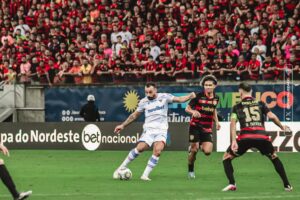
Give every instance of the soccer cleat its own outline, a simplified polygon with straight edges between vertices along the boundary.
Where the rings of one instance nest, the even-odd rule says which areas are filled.
[[[293,188],[291,185],[287,185],[287,187],[286,185],[284,189],[286,190],[284,191],[290,192],[294,189]]]
[[[188,172],[188,178],[191,179],[195,179],[196,177],[195,178],[195,173],[193,172]]]
[[[221,190],[224,192],[229,191],[235,191],[237,189],[236,185],[230,184]]]
[[[148,177],[143,175],[143,176],[140,177],[141,180],[146,181],[150,181],[152,180]]]
[[[113,174],[113,179],[120,179],[119,168],[115,170]]]
[[[21,192],[17,198],[14,200],[23,200],[30,196],[32,193],[32,191],[29,191],[25,192]]]

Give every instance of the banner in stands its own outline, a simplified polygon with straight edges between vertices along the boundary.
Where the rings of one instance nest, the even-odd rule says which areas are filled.
[[[93,94],[96,99],[96,105],[98,106],[101,117],[101,121],[110,122],[119,122],[125,120],[136,108],[140,99],[144,97],[144,87],[135,87],[131,86],[125,87],[90,87],[53,88],[47,88],[45,91],[45,116],[47,122],[72,121],[84,121],[79,115],[80,108],[87,102],[86,98],[88,94]],[[300,85],[287,84],[285,85],[253,85],[253,94],[256,99],[264,101],[281,120],[288,121],[300,121],[300,93],[295,91],[300,91]],[[232,106],[236,104],[240,99],[237,86],[228,85],[226,86],[217,86],[216,93],[220,99],[218,110],[224,121],[228,121]],[[188,122],[191,117],[184,112],[187,103],[174,103],[169,105],[169,122]],[[201,87],[191,86],[164,86],[159,88],[159,92],[167,92],[177,96],[185,95],[193,91],[200,91]],[[142,122],[144,117],[140,117],[138,121]]]
[[[142,123],[134,123],[129,126],[119,134],[113,133],[115,127],[118,123],[103,122],[97,123],[73,122],[66,122],[62,123],[13,123],[13,127],[11,123],[3,123],[0,127],[0,141],[4,143],[8,148],[15,149],[49,149],[88,150],[129,150],[135,146],[141,135],[142,131]],[[187,150],[188,146],[188,123],[173,123],[169,129],[167,143],[167,149],[172,150]]]
[[[292,131],[292,132],[286,134],[279,129],[274,123],[270,122],[266,122],[265,124],[266,130],[270,136],[272,142],[276,151],[279,152],[300,152],[300,122],[285,122],[284,125],[286,125],[290,127]],[[217,140],[216,144],[217,144],[216,150],[219,152],[224,152],[229,147],[230,143],[230,134],[229,130],[230,126],[230,122],[222,122],[221,125],[221,129],[218,131],[217,136]],[[239,131],[239,123],[237,123],[237,128]]]

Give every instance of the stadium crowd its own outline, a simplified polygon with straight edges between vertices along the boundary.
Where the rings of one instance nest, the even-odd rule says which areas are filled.
[[[195,79],[199,79],[205,74],[210,73],[223,80],[275,80],[290,77],[300,80],[300,21],[299,17],[300,9],[300,1],[294,0],[135,0],[1,0],[0,15],[0,82],[12,83],[55,84],[67,83],[74,84],[86,84],[106,82],[133,81],[173,81]]]

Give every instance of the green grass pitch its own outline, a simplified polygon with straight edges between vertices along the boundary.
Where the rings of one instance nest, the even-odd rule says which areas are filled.
[[[222,160],[222,153],[213,153],[209,158],[199,153],[196,162],[196,180],[187,180],[187,152],[177,152],[167,151],[163,152],[158,165],[151,174],[152,182],[144,182],[139,179],[152,152],[146,152],[139,157],[132,163],[129,166],[133,173],[133,177],[130,181],[113,180],[112,175],[114,170],[123,160],[128,152],[124,151],[97,151],[93,152],[83,151],[62,151],[58,150],[54,151],[42,150],[12,150],[9,158],[1,156],[5,160],[7,167],[12,175],[19,190],[33,189],[32,200],[91,200],[144,199],[179,199],[194,199],[213,200],[222,199],[226,200],[237,199],[295,199],[300,200],[300,157],[299,153],[280,153],[279,156],[284,164],[294,190],[293,192],[284,192],[282,184],[270,161],[258,153],[249,153],[237,159],[233,162],[238,190],[235,192],[221,192],[221,189],[228,184],[223,171]],[[12,199],[3,184],[0,184],[0,200]]]

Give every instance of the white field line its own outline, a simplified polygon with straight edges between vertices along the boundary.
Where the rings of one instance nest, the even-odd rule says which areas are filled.
[[[237,200],[266,199],[286,199],[295,198],[300,199],[300,194],[295,195],[291,194],[286,194],[288,195],[267,195],[247,196],[239,196],[223,197],[219,197],[213,198],[207,197],[192,199],[199,200]],[[34,194],[34,193],[30,196],[35,197],[88,197],[88,196],[92,197],[115,196],[115,194],[109,193],[73,193],[53,194],[44,194],[40,193]],[[140,197],[141,193],[135,193],[132,195],[128,196],[129,198],[135,196]],[[0,199],[5,198],[9,198],[12,196],[8,195],[0,195]],[[170,199],[177,199],[177,198],[173,196],[172,198],[170,195]],[[188,195],[186,199],[189,199]],[[187,194],[192,195],[192,193]],[[196,194],[194,193],[193,193],[194,196]],[[223,195],[227,195],[227,193],[225,194]]]

